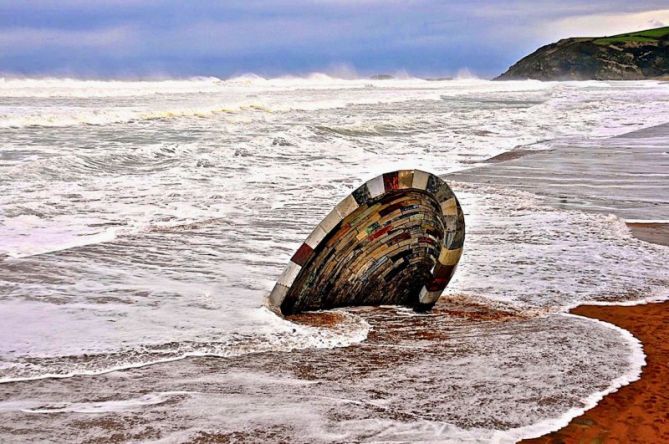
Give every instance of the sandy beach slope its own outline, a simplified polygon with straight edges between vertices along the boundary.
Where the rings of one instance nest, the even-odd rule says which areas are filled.
[[[575,418],[565,427],[557,431],[536,439],[522,441],[526,443],[604,443],[608,442],[633,443],[648,443],[669,442],[669,397],[666,392],[669,385],[669,302],[630,306],[608,306],[584,305],[573,309],[571,313],[612,323],[629,331],[643,343],[647,363],[640,379],[607,396],[594,408]],[[627,223],[634,235],[641,239],[664,245],[669,245],[669,224],[649,223]]]
[[[567,426],[560,430],[537,439],[522,441],[528,443],[651,443],[669,442],[669,397],[666,392],[669,378],[669,302],[631,306],[605,306],[583,305],[571,311],[575,314],[602,320],[619,326],[629,331],[643,342],[647,362],[640,379],[605,397],[596,407],[573,419]]]

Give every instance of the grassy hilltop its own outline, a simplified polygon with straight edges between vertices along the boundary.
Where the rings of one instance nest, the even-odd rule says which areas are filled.
[[[641,31],[602,37],[591,37],[569,38],[544,46],[519,61],[496,79],[510,79],[569,80],[634,80],[655,78],[669,75],[669,26]]]
[[[601,45],[606,45],[619,43],[638,42],[636,43],[653,42],[657,42],[664,37],[669,36],[669,26],[666,27],[656,28],[637,32],[621,34],[607,37],[597,38],[592,41],[596,44]]]

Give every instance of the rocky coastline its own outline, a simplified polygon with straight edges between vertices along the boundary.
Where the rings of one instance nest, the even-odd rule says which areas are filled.
[[[592,37],[566,38],[542,47],[520,60],[499,76],[495,80],[517,80],[521,79],[552,80],[638,80],[664,78],[669,75],[669,27],[665,27],[607,37]]]

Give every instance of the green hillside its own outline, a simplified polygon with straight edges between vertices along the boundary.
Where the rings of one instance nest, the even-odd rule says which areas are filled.
[[[642,43],[645,42],[654,42],[668,35],[669,35],[669,26],[663,27],[645,30],[643,31],[628,33],[595,39],[593,43],[600,45],[605,45],[617,43],[638,42]]]
[[[562,39],[556,42],[543,46],[517,62],[497,78],[503,80],[512,79],[563,80],[636,80],[664,78],[669,75],[669,26],[652,29],[600,37],[575,37]]]

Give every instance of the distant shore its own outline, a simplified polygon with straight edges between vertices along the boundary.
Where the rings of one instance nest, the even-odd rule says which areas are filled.
[[[525,444],[554,443],[591,443],[624,442],[647,443],[669,442],[669,397],[666,392],[669,376],[669,301],[631,306],[618,305],[614,306],[582,305],[571,310],[572,314],[597,319],[614,324],[629,331],[642,342],[647,362],[640,379],[605,397],[598,405],[575,418],[566,426],[559,430],[535,439],[520,441]],[[627,223],[633,234],[641,239],[663,245],[669,246],[669,223]]]

